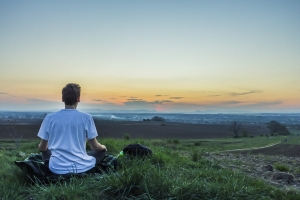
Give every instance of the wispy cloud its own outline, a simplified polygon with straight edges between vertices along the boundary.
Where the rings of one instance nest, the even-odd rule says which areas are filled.
[[[270,106],[282,104],[284,102],[277,100],[279,101],[275,101],[261,102],[257,102],[249,104],[248,106],[256,106],[257,107]]]
[[[217,94],[215,95],[207,95],[210,97],[216,97],[221,96],[223,95]]]
[[[106,101],[99,99],[92,99],[93,101],[102,102],[106,102]]]
[[[223,105],[235,105],[243,103],[244,102],[236,101],[225,101],[220,103]]]
[[[29,98],[24,100],[28,103],[58,103],[56,101],[52,101],[40,99],[33,98]]]
[[[127,99],[127,101],[143,101],[143,99],[133,98],[129,98],[131,99]]]
[[[1,92],[0,91],[0,95],[4,95],[9,93]]]
[[[130,101],[124,102],[124,104],[127,108],[132,109],[155,109],[155,105],[157,104],[153,102],[149,102],[142,100],[138,101]]]
[[[165,96],[170,96],[168,95],[154,95],[158,97]]]
[[[170,103],[175,101],[167,100],[163,100],[160,102],[165,103]]]
[[[263,91],[257,90],[250,90],[252,91],[242,92],[240,93],[232,92],[227,95],[231,96],[238,96],[251,94],[256,93],[260,93]]]
[[[125,102],[124,103],[125,106],[130,108],[134,107],[139,109],[143,108],[144,109],[156,109],[154,108],[158,105],[165,105],[169,103],[170,103],[174,102],[170,100],[164,100],[158,101],[160,100],[152,101],[148,101],[136,99],[137,100],[132,101],[132,100]]]
[[[170,97],[170,99],[181,99],[185,97],[183,97]]]
[[[58,109],[62,107],[62,102],[58,101],[52,101],[40,99],[33,98],[17,97],[12,100],[0,100],[0,109],[5,110],[15,110],[19,111],[28,110],[34,111],[32,110],[45,110]]]

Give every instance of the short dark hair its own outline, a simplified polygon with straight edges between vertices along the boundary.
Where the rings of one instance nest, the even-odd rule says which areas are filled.
[[[62,95],[63,101],[64,101],[66,105],[73,105],[78,102],[78,98],[80,97],[81,88],[78,84],[74,83],[68,83],[62,90]]]

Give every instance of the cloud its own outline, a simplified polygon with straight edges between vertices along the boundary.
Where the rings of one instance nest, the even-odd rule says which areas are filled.
[[[218,94],[216,95],[207,95],[210,97],[214,97],[223,96]]]
[[[181,99],[185,97],[183,97],[170,97],[170,99]]]
[[[112,99],[117,99],[115,98],[109,98]]]
[[[0,95],[4,94],[2,95],[7,94],[9,93],[1,92],[0,91]]]
[[[230,96],[238,96],[251,94],[256,93],[261,93],[262,91],[257,90],[253,90],[251,91],[239,93],[234,92],[227,94]]]
[[[247,105],[251,107],[253,106],[258,107],[270,106],[277,105],[284,103],[281,101],[271,101],[267,102],[257,102],[250,104]]]
[[[158,101],[160,100],[152,101],[139,100],[138,99],[133,101],[132,100],[125,102],[124,103],[125,106],[129,108],[140,109],[148,109],[152,110],[156,108],[159,105],[165,105],[169,103],[170,103],[174,102],[170,100],[166,100]]]
[[[170,103],[175,101],[167,100],[163,100],[160,102],[165,103]]]
[[[156,108],[155,107],[156,103],[152,102],[148,102],[143,100],[140,100],[136,101],[130,101],[124,102],[125,107],[129,108],[130,109],[148,109],[152,110]]]
[[[236,101],[223,101],[225,102],[216,103],[219,105],[234,105],[243,103],[244,102]]]
[[[92,99],[93,101],[102,102],[107,102],[100,99]]]
[[[226,96],[230,96],[234,97],[237,96],[241,96],[250,94],[259,93],[263,92],[264,91],[256,90],[249,90],[251,91],[241,92],[221,92],[219,93],[211,91],[208,93],[214,93],[210,95],[206,95],[209,97],[215,97]]]
[[[168,95],[154,95],[158,97],[163,96],[170,96]]]
[[[129,99],[126,100],[128,101],[143,101],[143,99],[131,98]]]
[[[56,101],[52,101],[40,99],[33,98],[29,98],[25,100],[27,101],[25,102],[30,103],[58,103]]]
[[[58,101],[52,101],[40,99],[33,98],[19,97],[21,96],[11,99],[8,99],[0,100],[0,110],[20,111],[29,111],[46,110],[59,109],[63,107],[64,106],[62,102]]]

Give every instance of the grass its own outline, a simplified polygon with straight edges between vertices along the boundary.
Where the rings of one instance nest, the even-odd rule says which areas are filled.
[[[186,147],[192,146],[198,146],[198,145],[195,144],[199,144],[199,147],[200,148],[204,151],[211,152],[218,152],[228,150],[240,149],[251,148],[255,148],[262,147],[275,143],[279,142],[283,139],[287,137],[285,136],[277,136],[275,137],[256,137],[250,138],[252,137],[232,138],[213,139],[195,140],[185,140],[181,142],[183,149]]]
[[[290,169],[291,168],[287,165],[280,163],[275,163],[274,168],[275,166],[275,170],[276,169],[283,172],[288,172]]]
[[[247,138],[230,138],[214,140],[190,140],[168,139],[164,140],[134,139],[127,138],[119,139],[104,138],[100,142],[106,145],[108,149],[108,154],[117,155],[127,144],[139,143],[143,144],[151,148],[154,153],[152,157],[148,159],[126,159],[126,157],[119,157],[120,166],[117,173],[83,178],[74,178],[54,184],[44,185],[37,182],[32,184],[26,179],[26,175],[12,162],[16,160],[23,160],[23,157],[17,157],[19,150],[12,149],[12,146],[7,145],[7,149],[2,144],[11,143],[7,141],[1,142],[0,159],[0,199],[179,199],[276,199],[300,199],[300,192],[292,192],[278,189],[269,185],[261,180],[251,178],[239,172],[235,172],[221,167],[216,163],[206,160],[203,156],[204,152],[209,151],[215,152],[237,148],[243,148],[264,146],[274,142],[280,141],[282,138],[279,136],[272,138],[261,137]],[[30,141],[22,140],[20,150],[26,153],[37,153],[37,145],[39,141]]]

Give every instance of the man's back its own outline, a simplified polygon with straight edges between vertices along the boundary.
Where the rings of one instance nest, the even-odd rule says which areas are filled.
[[[58,174],[75,173],[79,173],[87,171],[95,166],[95,158],[86,154],[86,140],[94,138],[98,135],[92,118],[89,114],[80,112],[75,109],[64,109],[57,112],[47,115],[43,122],[43,123],[38,134],[39,137],[45,140],[48,140],[48,148],[52,153],[49,164],[49,167],[51,171]]]

